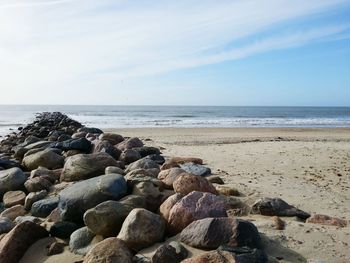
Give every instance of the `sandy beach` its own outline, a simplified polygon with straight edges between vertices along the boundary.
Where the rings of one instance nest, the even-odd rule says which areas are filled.
[[[350,129],[245,129],[203,128],[199,129],[185,128],[150,128],[148,129],[112,129],[108,130],[128,136],[137,136],[147,141],[147,144],[161,147],[165,156],[193,156],[203,158],[214,174],[221,176],[227,184],[234,187],[242,193],[242,198],[249,203],[254,201],[260,197],[279,197],[291,204],[312,214],[324,214],[349,220],[350,216]],[[348,248],[350,243],[350,227],[341,228],[299,222],[293,218],[282,218],[288,223],[285,230],[276,230],[271,226],[272,222],[269,217],[251,215],[246,218],[253,221],[265,238],[265,245],[269,255],[280,259],[280,262],[326,262],[343,263],[350,262],[350,252]]]

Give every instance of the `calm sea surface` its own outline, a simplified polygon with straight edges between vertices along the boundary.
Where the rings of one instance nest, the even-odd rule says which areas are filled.
[[[350,127],[350,107],[228,107],[194,106],[61,106],[57,105],[53,106],[0,106],[0,136],[8,133],[10,129],[14,129],[32,121],[37,113],[44,111],[60,111],[79,121],[88,126],[94,126],[102,128],[121,128],[144,127]]]

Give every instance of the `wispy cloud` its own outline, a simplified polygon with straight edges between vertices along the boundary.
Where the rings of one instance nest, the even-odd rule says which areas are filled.
[[[319,41],[342,39],[343,35],[348,36],[350,25],[347,21],[334,24],[323,23],[322,26],[306,22],[314,16],[320,17],[349,5],[349,0],[265,0],[220,0],[138,1],[114,0],[84,1],[74,0],[30,1],[2,0],[0,4],[0,70],[1,74],[0,87],[10,87],[17,89],[28,87],[45,87],[49,85],[66,86],[84,86],[84,81],[98,83],[104,79],[116,80],[156,74],[243,58],[254,54],[303,45]],[[286,24],[292,24],[288,31],[284,30]],[[299,21],[303,21],[303,27],[298,26]]]

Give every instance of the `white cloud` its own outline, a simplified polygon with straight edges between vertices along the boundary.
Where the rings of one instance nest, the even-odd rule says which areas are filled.
[[[217,63],[228,60],[240,59],[255,54],[272,50],[302,45],[315,41],[336,38],[341,39],[339,34],[349,29],[349,24],[328,25],[324,27],[314,26],[304,29],[297,27],[287,33],[276,29],[288,22],[298,21],[314,14],[322,14],[349,4],[347,0],[265,0],[218,0],[143,1],[109,0],[73,0],[31,1],[1,0],[0,5],[0,89],[6,89],[11,98],[23,93],[42,92],[53,87],[69,90],[74,89],[81,90],[87,87],[98,86],[107,90],[113,88],[113,83],[118,80],[163,73],[179,69]],[[272,30],[270,34],[264,33]]]

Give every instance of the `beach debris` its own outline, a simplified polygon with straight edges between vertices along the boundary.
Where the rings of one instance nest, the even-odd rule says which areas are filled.
[[[320,224],[323,225],[330,225],[340,227],[346,227],[348,223],[347,222],[346,220],[338,218],[320,214],[317,214],[313,215],[307,219],[306,223]]]

